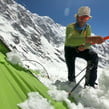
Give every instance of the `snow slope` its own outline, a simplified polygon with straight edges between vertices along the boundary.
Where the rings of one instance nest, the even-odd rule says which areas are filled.
[[[46,16],[43,16],[43,17],[36,14],[33,14],[27,10],[22,6],[21,5],[16,3],[12,0],[2,0],[4,1],[0,1],[0,7],[2,12],[0,14],[0,38],[3,39],[10,48],[13,49],[13,46],[21,55],[22,60],[26,60],[28,59],[35,60],[38,62],[43,63],[43,65],[46,69],[49,66],[55,66],[54,67],[55,70],[57,68],[62,69],[63,64],[65,67],[63,55],[63,52],[60,51],[63,50],[63,44],[65,28],[60,25],[56,23],[50,18]],[[52,72],[52,69],[50,69],[52,67],[49,67],[49,70],[48,72]],[[31,62],[26,62],[26,64],[30,63]],[[37,63],[33,63],[31,64],[35,64]]]

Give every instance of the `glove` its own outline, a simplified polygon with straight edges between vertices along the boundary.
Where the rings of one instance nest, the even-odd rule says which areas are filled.
[[[105,41],[103,37],[99,36],[89,36],[91,37],[86,37],[86,43],[93,43],[100,44],[104,42]]]

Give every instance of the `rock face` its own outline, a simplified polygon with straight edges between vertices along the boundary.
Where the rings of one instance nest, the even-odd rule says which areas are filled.
[[[39,56],[47,60],[53,57],[49,55],[55,55],[56,58],[57,56],[57,59],[54,59],[59,61],[58,58],[58,56],[61,60],[65,60],[63,59],[62,59],[60,50],[57,49],[64,44],[64,37],[65,27],[61,26],[61,25],[54,22],[50,17],[46,16],[40,16],[36,14],[34,14],[24,8],[24,7],[12,0],[1,0],[0,3],[0,19],[1,17],[0,26],[0,37],[10,46],[11,50],[14,45],[18,51],[19,49],[24,55],[26,52],[26,55],[29,53],[33,54],[31,55]],[[26,57],[28,58],[28,56],[25,56]],[[44,46],[47,45],[49,46]]]

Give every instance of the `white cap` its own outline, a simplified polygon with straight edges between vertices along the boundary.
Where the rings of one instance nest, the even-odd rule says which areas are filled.
[[[93,17],[91,16],[90,16],[90,12],[91,12],[90,8],[87,6],[83,6],[85,7],[81,7],[78,9],[78,13],[76,15],[75,13],[75,18],[78,14],[78,16],[82,16],[86,15],[90,17]]]

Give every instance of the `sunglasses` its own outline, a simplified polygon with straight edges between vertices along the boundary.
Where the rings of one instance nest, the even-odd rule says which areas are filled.
[[[78,18],[83,21],[87,21],[91,18],[88,16],[79,16]]]

